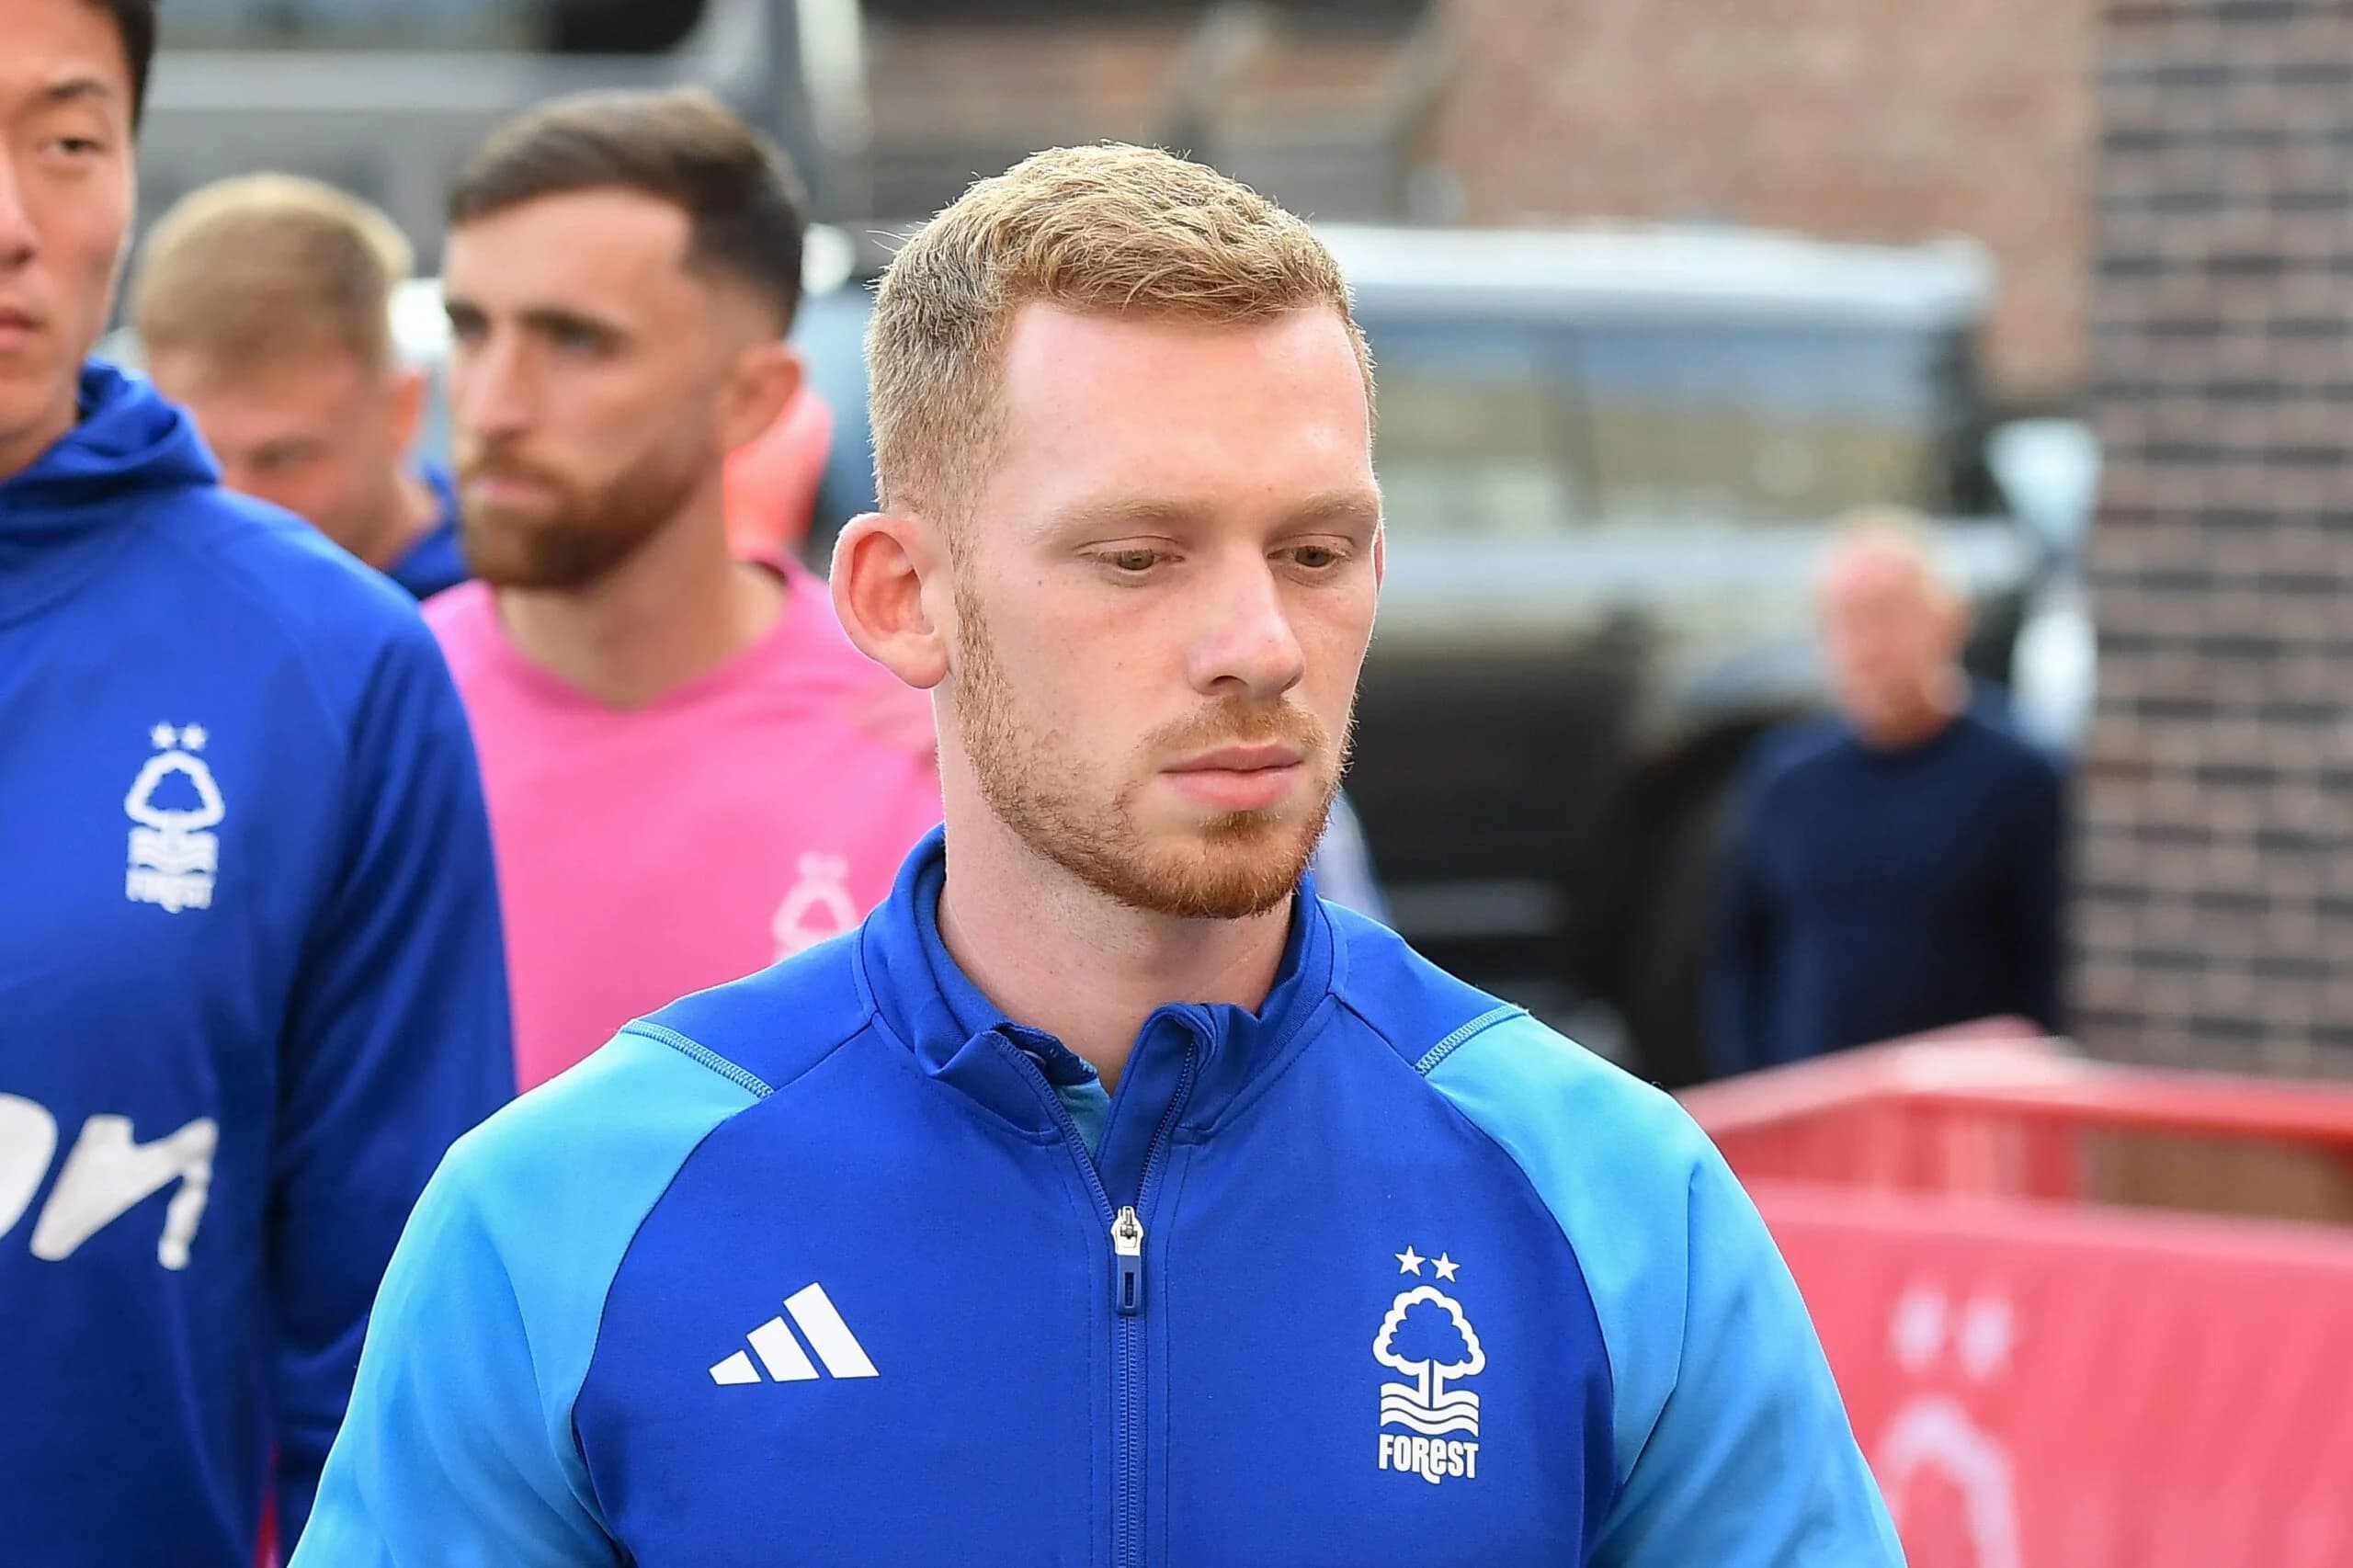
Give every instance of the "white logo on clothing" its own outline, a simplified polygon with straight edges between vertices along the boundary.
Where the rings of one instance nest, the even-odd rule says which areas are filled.
[[[1448,1381],[1478,1375],[1487,1366],[1484,1349],[1461,1302],[1430,1285],[1416,1285],[1396,1294],[1374,1338],[1371,1351],[1377,1362],[1415,1381],[1382,1383],[1380,1390],[1380,1426],[1404,1426],[1413,1437],[1383,1431],[1379,1436],[1378,1468],[1416,1474],[1433,1485],[1448,1477],[1476,1478],[1479,1441],[1450,1440],[1449,1434],[1479,1437],[1480,1395],[1467,1389],[1447,1389]],[[1432,1263],[1438,1279],[1452,1282],[1461,1265],[1443,1253],[1436,1260],[1423,1257],[1410,1246],[1396,1256],[1402,1272],[1419,1276],[1424,1263]]]
[[[190,724],[177,730],[159,723],[149,735],[158,754],[146,761],[124,799],[125,811],[135,824],[130,832],[126,894],[129,901],[156,904],[172,914],[210,906],[218,868],[219,837],[209,830],[221,823],[226,813],[221,793],[208,765],[197,755],[210,740],[202,725]],[[155,799],[176,777],[195,792],[194,807],[164,807]]]
[[[799,858],[799,880],[786,894],[772,918],[771,930],[778,960],[789,958],[854,927],[860,915],[847,889],[850,865],[846,858],[812,852]]]
[[[1959,1492],[1977,1568],[2018,1568],[2021,1562],[2011,1462],[1998,1438],[1977,1426],[1961,1400],[1949,1392],[1923,1388],[1896,1411],[1870,1457],[1893,1519],[1901,1527],[1913,1485],[1922,1474],[1940,1474]],[[1914,1377],[1931,1378],[1949,1349],[1967,1381],[1984,1384],[2006,1370],[2016,1336],[2015,1311],[2009,1300],[1991,1293],[1975,1297],[1956,1314],[1943,1291],[1923,1282],[1908,1288],[1893,1312],[1889,1332],[1895,1358]]]
[[[877,1377],[877,1369],[820,1284],[813,1283],[785,1300],[786,1312],[809,1344],[807,1352],[782,1316],[772,1318],[746,1335],[752,1353],[756,1355],[768,1381],[782,1382],[815,1380],[820,1374],[808,1351],[813,1351],[827,1375],[838,1380]],[[756,1384],[764,1380],[749,1356],[739,1350],[708,1369],[713,1383],[723,1386]]]
[[[87,1117],[35,1225],[29,1250],[41,1261],[61,1262],[114,1220],[176,1179],[181,1185],[166,1207],[156,1258],[166,1269],[184,1269],[208,1200],[219,1126],[211,1118],[193,1119],[167,1136],[144,1144],[133,1142],[132,1122],[125,1116],[102,1114]],[[55,1119],[44,1106],[22,1096],[0,1094],[0,1234],[13,1229],[38,1191],[59,1142]]]

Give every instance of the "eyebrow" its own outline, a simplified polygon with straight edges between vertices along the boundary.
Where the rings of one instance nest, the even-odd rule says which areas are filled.
[[[117,97],[114,88],[101,78],[87,75],[72,77],[54,83],[41,90],[40,97],[44,105],[54,106],[92,99],[108,100]]]
[[[543,335],[551,335],[579,331],[617,341],[626,339],[630,335],[621,325],[608,320],[560,307],[539,306],[527,308],[518,313],[517,320],[526,330]]]
[[[280,437],[259,443],[254,448],[251,456],[256,460],[281,460],[289,457],[303,455],[324,448],[324,438],[312,435]]]
[[[1288,520],[1293,526],[1336,523],[1368,522],[1376,526],[1381,521],[1383,514],[1382,497],[1378,488],[1351,488],[1320,493],[1293,510]]]
[[[619,323],[557,306],[531,306],[517,312],[514,319],[524,331],[542,336],[579,331],[620,344],[630,340],[633,335]],[[445,297],[444,311],[453,324],[487,324],[490,314],[483,307],[461,296],[452,295]]]
[[[1108,528],[1116,530],[1182,528],[1216,510],[1208,502],[1145,496],[1082,500],[1056,514],[1048,525],[1055,530]],[[1286,512],[1282,524],[1290,528],[1354,523],[1378,525],[1382,516],[1381,496],[1377,489],[1351,487],[1315,494]]]

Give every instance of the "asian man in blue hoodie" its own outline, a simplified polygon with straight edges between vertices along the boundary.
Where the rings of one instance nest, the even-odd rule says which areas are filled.
[[[346,1403],[370,1299],[412,1202],[448,1144],[510,1092],[507,1009],[485,818],[465,722],[434,643],[406,597],[287,514],[227,494],[188,420],[143,383],[84,358],[104,323],[134,203],[133,135],[154,34],[153,0],[0,0],[0,1555],[17,1568],[139,1562],[248,1568],[272,1497],[281,1537],[299,1534]]]

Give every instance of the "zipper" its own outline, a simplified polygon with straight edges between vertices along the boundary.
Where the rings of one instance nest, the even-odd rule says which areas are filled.
[[[1133,1206],[1121,1207],[1113,1221],[1110,1233],[1115,1263],[1114,1308],[1120,1316],[1133,1316],[1142,1311],[1142,1228],[1137,1210]]]
[[[1167,1142],[1195,1085],[1199,1062],[1199,1043],[1188,1038],[1179,1080],[1147,1147],[1134,1203],[1114,1207],[1094,1158],[1068,1111],[1035,1061],[1016,1045],[1015,1055],[1042,1091],[1107,1226],[1111,1246],[1115,1349],[1115,1565],[1140,1568],[1143,1562],[1142,1336],[1144,1229],[1140,1211],[1148,1207]]]
[[[1143,1390],[1142,1282],[1144,1232],[1137,1209],[1148,1207],[1169,1136],[1193,1089],[1199,1064],[1199,1044],[1188,1038],[1180,1078],[1149,1144],[1139,1179],[1136,1206],[1126,1208],[1114,1219],[1112,1232],[1115,1269],[1115,1331],[1119,1343],[1119,1378],[1115,1392],[1117,1434],[1114,1562],[1118,1568],[1140,1568],[1144,1562],[1142,1421]]]

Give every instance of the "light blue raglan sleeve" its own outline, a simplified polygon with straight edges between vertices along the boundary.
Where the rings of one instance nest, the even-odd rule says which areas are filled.
[[[1560,1223],[1581,1266],[1608,1350],[1614,1387],[1614,1472],[1620,1487],[1588,1561],[1598,1568],[1873,1568],[1904,1562],[1891,1521],[1859,1450],[1803,1301],[1758,1214],[1711,1143],[1673,1100],[1518,1015],[1470,1039],[1428,1069],[1428,1080],[1513,1156]]]
[[[456,1144],[420,1200],[395,1253],[369,1327],[349,1413],[335,1445],[291,1568],[597,1568],[627,1561],[602,1517],[573,1430],[572,1408],[588,1369],[608,1289],[637,1229],[701,1140],[758,1092],[714,1072],[653,1035],[627,1031],[586,1062],[509,1107]]]

